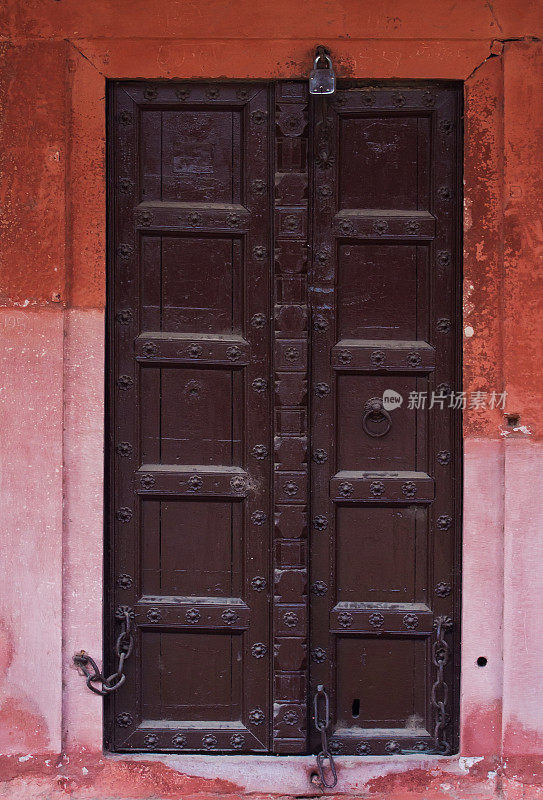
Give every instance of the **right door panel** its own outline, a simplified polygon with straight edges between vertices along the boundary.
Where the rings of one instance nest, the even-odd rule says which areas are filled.
[[[459,639],[459,551],[461,434],[457,392],[460,388],[459,307],[461,176],[461,90],[457,85],[409,87],[359,87],[341,91],[328,107],[315,108],[313,269],[310,282],[312,310],[312,386],[311,688],[323,683],[331,697],[333,733],[330,748],[335,753],[384,754],[415,751],[450,752],[457,747],[457,646]],[[387,408],[382,402],[386,391],[402,395],[402,406]]]

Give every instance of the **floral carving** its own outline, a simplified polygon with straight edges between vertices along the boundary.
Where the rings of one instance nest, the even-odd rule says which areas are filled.
[[[173,736],[172,741],[173,746],[180,749],[184,748],[187,744],[187,740],[186,736],[180,733],[178,733]]]
[[[115,612],[115,617],[119,620],[126,621],[127,615],[132,621],[135,617],[135,614],[133,608],[127,605],[119,605]]]
[[[313,461],[318,464],[322,464],[326,462],[328,458],[327,452],[322,449],[316,449],[313,454]]]
[[[317,596],[323,596],[328,590],[328,585],[323,581],[319,580],[312,583],[312,592]]]
[[[370,742],[359,742],[356,748],[356,753],[361,756],[370,755],[372,752],[372,748]]]
[[[444,267],[448,266],[451,262],[451,255],[449,251],[439,251],[437,255],[437,262],[439,266]]]
[[[263,444],[259,444],[252,447],[251,454],[258,460],[264,460],[268,455],[268,450]]]
[[[331,167],[336,162],[334,157],[324,145],[319,150],[315,160],[318,166],[321,170],[325,170]]]
[[[348,220],[342,219],[339,224],[340,231],[345,235],[349,235],[354,233],[354,227],[352,223]]]
[[[217,737],[212,734],[206,734],[202,739],[202,745],[204,749],[209,750],[214,749],[218,746],[218,742]]]
[[[262,724],[265,719],[265,714],[261,708],[255,708],[250,711],[248,715],[249,721],[254,725],[258,725]]]
[[[311,656],[312,660],[316,663],[322,663],[327,659],[327,654],[325,650],[321,647],[317,647],[312,650]]]
[[[295,347],[292,346],[285,349],[284,354],[287,360],[294,361],[298,359],[300,355],[300,351]]]
[[[133,446],[128,442],[121,442],[117,444],[116,449],[117,454],[122,457],[130,457],[133,451]]]
[[[388,230],[388,223],[384,220],[376,220],[373,224],[373,230],[380,236],[385,234]]]
[[[196,227],[201,225],[202,223],[202,216],[200,213],[196,212],[191,212],[188,217],[188,222],[192,227]]]
[[[442,120],[439,124],[439,131],[445,135],[449,135],[452,131],[454,126],[453,125],[452,121],[448,120]]]
[[[379,367],[383,365],[386,359],[386,355],[385,351],[381,350],[376,350],[371,353],[370,360],[371,364],[375,367]]]
[[[387,742],[385,746],[385,750],[388,754],[392,754],[396,753],[400,751],[400,744],[396,741],[392,740],[388,742]]]
[[[251,385],[254,391],[260,393],[266,391],[268,385],[266,380],[263,378],[257,378],[253,380]]]
[[[266,187],[266,182],[261,179],[254,179],[251,184],[251,188],[254,193],[260,195],[264,194]]]
[[[157,354],[158,348],[156,344],[152,342],[145,342],[142,347],[143,354],[147,357],[151,357]]]
[[[435,593],[438,597],[442,597],[442,598],[446,597],[450,595],[452,590],[451,586],[448,582],[440,581],[435,587]]]
[[[360,95],[360,100],[364,106],[370,106],[374,104],[376,99],[376,93],[372,90],[364,90]]]
[[[237,492],[241,492],[245,490],[246,486],[246,482],[244,477],[238,475],[234,475],[230,481],[230,485],[233,491]]]
[[[291,628],[297,625],[299,620],[298,616],[295,612],[289,611],[283,615],[283,621],[286,626]]]
[[[328,261],[330,257],[330,250],[324,247],[323,247],[316,251],[315,256],[316,261],[323,267]]]
[[[206,95],[208,99],[213,100],[217,99],[219,95],[219,90],[217,86],[209,86],[206,91]]]
[[[407,233],[411,235],[415,235],[419,233],[420,231],[420,224],[418,221],[414,220],[409,220],[406,226],[406,229]]]
[[[245,737],[240,734],[233,734],[230,739],[230,743],[233,748],[239,750],[244,748],[245,742]]]
[[[436,326],[439,331],[443,333],[447,333],[451,331],[452,325],[451,320],[447,318],[441,318],[437,320]]]
[[[255,576],[251,581],[251,585],[252,589],[258,592],[265,590],[267,586],[267,580],[262,576]]]
[[[422,96],[422,102],[428,107],[433,107],[435,104],[435,96],[432,92],[428,91],[425,91]]]
[[[256,245],[253,249],[253,255],[256,260],[262,260],[266,258],[267,254],[267,248],[262,245]]]
[[[417,493],[417,487],[415,483],[411,481],[408,481],[402,485],[402,492],[405,496],[410,498],[414,497]]]
[[[450,528],[452,524],[452,520],[451,516],[447,515],[441,515],[437,518],[436,523],[439,530],[445,531]]]
[[[133,191],[134,187],[133,183],[130,179],[126,178],[119,178],[119,191],[123,194],[129,194]]]
[[[317,384],[316,384],[314,388],[314,392],[317,397],[322,398],[326,396],[330,393],[330,388],[328,384],[322,382]]]
[[[241,357],[242,354],[240,348],[236,346],[231,346],[226,350],[226,354],[229,360],[234,361],[238,361]]]
[[[408,354],[407,359],[408,364],[412,367],[416,367],[420,365],[422,361],[421,355],[417,352],[413,352]]]
[[[178,87],[175,91],[176,96],[179,100],[184,101],[189,97],[190,93],[190,89],[185,86],[181,86],[183,87]]]
[[[439,394],[446,396],[450,396],[452,392],[452,388],[450,384],[446,383],[442,383],[437,386],[436,392],[439,396]]]
[[[341,612],[338,616],[338,620],[339,624],[343,627],[350,627],[353,623],[353,617],[351,613],[345,612]]]
[[[323,198],[329,198],[332,194],[332,190],[331,186],[327,184],[322,184],[324,185],[319,186],[317,191],[319,195]]]
[[[190,358],[195,359],[199,358],[204,350],[201,345],[194,343],[189,346],[187,350],[187,354]]]
[[[443,450],[438,452],[436,458],[439,464],[443,465],[443,466],[447,465],[451,463],[452,457],[451,452]]]
[[[263,328],[266,324],[267,319],[265,314],[261,313],[255,313],[251,319],[251,325],[255,328]]]
[[[260,642],[253,644],[251,650],[252,656],[258,659],[263,658],[267,653],[267,646],[263,643]]]
[[[145,745],[150,748],[154,748],[158,745],[159,741],[158,735],[154,734],[147,734],[144,738],[143,740]]]
[[[264,524],[267,520],[267,516],[265,512],[260,510],[256,510],[258,511],[253,512],[251,516],[251,521],[256,525],[260,526]]]
[[[133,121],[133,117],[131,113],[128,111],[121,111],[118,118],[121,125],[126,126],[130,125]]]
[[[325,317],[321,315],[317,315],[314,319],[313,324],[314,329],[319,332],[322,332],[328,329],[328,322]]]
[[[153,623],[158,623],[161,619],[162,618],[160,610],[156,608],[153,608],[148,610],[147,615],[146,615],[148,620]]]
[[[429,747],[428,743],[422,740],[418,740],[413,746],[413,750],[417,751],[418,752],[426,752],[429,748]]]
[[[399,92],[395,92],[392,96],[392,101],[395,106],[400,107],[404,105],[406,101],[405,96]]]
[[[118,575],[117,580],[117,584],[120,589],[126,590],[132,587],[133,583],[133,578],[129,574],[123,573]]]
[[[298,485],[294,481],[290,480],[283,484],[283,490],[286,495],[290,497],[294,496],[298,493],[299,489]]]
[[[232,609],[225,609],[221,615],[222,620],[228,625],[232,625],[239,620],[239,615]]]
[[[117,510],[116,515],[117,520],[124,523],[128,523],[132,519],[133,513],[131,509],[127,507],[122,507]]]
[[[203,485],[203,480],[201,476],[197,475],[192,475],[187,482],[189,490],[194,491],[198,491]]]
[[[124,309],[119,311],[116,315],[116,321],[123,325],[129,325],[133,318],[132,310],[128,309]]]
[[[149,489],[155,485],[155,480],[154,476],[149,474],[141,475],[140,482],[141,486],[145,489]]]
[[[438,189],[438,196],[443,200],[447,201],[451,200],[452,196],[452,192],[450,188],[451,187],[443,186]]]
[[[143,94],[144,94],[145,99],[149,100],[153,100],[157,98],[158,94],[158,89],[154,86],[147,86],[144,90]]]
[[[338,355],[338,359],[340,363],[345,365],[349,364],[352,360],[352,355],[351,351],[344,349],[346,350],[341,350]]]
[[[118,726],[123,727],[127,727],[133,724],[133,716],[128,712],[120,712],[116,717],[116,722]]]
[[[343,749],[343,745],[342,742],[336,739],[331,739],[328,744],[328,748],[331,753],[335,755],[341,753]]]
[[[186,611],[185,617],[186,621],[191,624],[195,624],[200,620],[201,616],[200,612],[196,608],[191,608]]]
[[[259,125],[263,124],[266,120],[267,116],[266,112],[258,109],[251,113],[251,119],[253,123]]]
[[[382,481],[372,481],[369,488],[370,494],[374,497],[378,497],[382,496],[385,490],[385,487]]]
[[[342,497],[351,497],[354,491],[354,485],[348,482],[343,482],[338,485],[338,494]]]
[[[313,521],[313,526],[316,530],[320,531],[325,530],[328,526],[328,520],[325,516],[321,515],[316,515]]]
[[[409,613],[404,615],[403,620],[405,627],[411,630],[418,628],[419,620],[416,614]]]
[[[143,227],[147,227],[150,226],[152,219],[152,213],[148,210],[138,210],[136,213],[136,220],[139,225]]]
[[[229,214],[226,219],[227,223],[230,227],[238,227],[241,221],[239,215],[235,214]]]
[[[117,254],[121,259],[126,259],[132,256],[134,252],[134,248],[128,244],[123,243],[118,246],[117,250]]]
[[[293,709],[287,709],[282,717],[282,721],[286,724],[290,726],[296,725],[299,721],[299,716],[297,712]]]
[[[127,390],[133,387],[133,379],[129,376],[125,375],[121,375],[117,380],[117,386],[122,390]]]
[[[369,624],[374,628],[379,628],[383,626],[384,622],[384,615],[378,612],[376,613],[372,613],[369,617]]]
[[[295,110],[285,110],[280,113],[277,118],[277,122],[282,132],[287,136],[298,136],[302,134],[306,125],[306,120],[303,112]]]

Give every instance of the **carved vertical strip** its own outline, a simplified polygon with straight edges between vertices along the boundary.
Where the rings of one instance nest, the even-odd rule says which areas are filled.
[[[308,429],[307,386],[308,352],[307,254],[308,236],[308,185],[307,156],[308,150],[307,87],[306,83],[284,82],[276,86],[275,235],[275,318],[274,341],[275,416],[274,425],[275,468],[274,617],[274,687],[273,750],[278,753],[305,753],[307,738],[307,615]]]

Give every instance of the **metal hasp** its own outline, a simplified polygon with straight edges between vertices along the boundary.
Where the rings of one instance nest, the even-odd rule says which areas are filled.
[[[309,92],[313,95],[329,95],[334,94],[336,87],[336,77],[333,69],[332,62],[329,51],[323,46],[319,45],[316,49],[314,64],[314,69],[310,72],[309,87]],[[319,66],[319,62],[324,62],[325,66]]]

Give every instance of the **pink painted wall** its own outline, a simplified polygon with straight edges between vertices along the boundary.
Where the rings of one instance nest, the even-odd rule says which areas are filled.
[[[452,7],[440,0],[430,9],[422,0],[353,5],[349,0],[332,0],[321,8],[312,3],[295,15],[286,0],[229,6],[215,0],[204,5],[100,0],[98,7],[75,0],[8,0],[1,23],[3,72],[0,100],[5,104],[1,226],[3,243],[0,301],[1,364],[0,403],[1,574],[10,576],[0,584],[0,779],[0,798],[131,798],[209,796],[268,792],[303,796],[316,792],[309,779],[314,759],[205,757],[111,756],[102,754],[101,702],[87,690],[70,661],[75,650],[101,653],[104,315],[105,242],[104,91],[105,77],[289,77],[305,75],[315,42],[322,39],[334,49],[341,74],[364,77],[451,78],[466,80],[464,324],[474,329],[464,348],[465,390],[508,390],[508,412],[521,415],[516,431],[505,425],[502,412],[467,411],[465,422],[465,473],[461,756],[447,759],[413,756],[379,759],[340,759],[339,791],[375,797],[543,797],[543,703],[542,699],[543,639],[539,624],[543,602],[543,427],[542,413],[543,193],[543,46],[532,38],[543,29],[543,4],[537,0],[488,3],[476,0]],[[501,44],[492,40],[523,36],[523,41]],[[489,659],[484,669],[475,664],[480,655]]]

